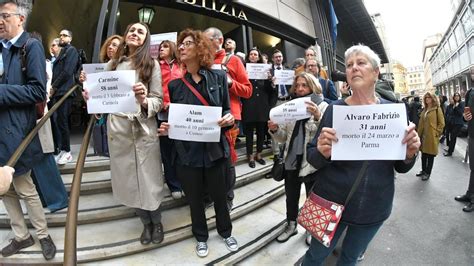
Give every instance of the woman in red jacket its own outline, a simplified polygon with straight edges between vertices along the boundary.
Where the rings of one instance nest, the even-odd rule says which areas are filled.
[[[172,80],[177,79],[182,77],[182,70],[178,63],[175,55],[176,51],[176,43],[165,39],[159,46],[159,61],[162,77],[163,101],[163,108],[157,116],[158,120],[158,127],[163,122],[167,122],[168,118],[168,109],[170,102],[168,87],[168,83]],[[176,172],[171,163],[171,143],[168,136],[160,136],[160,143],[161,155],[164,168],[165,180],[171,192],[172,197],[176,199],[182,198],[183,194],[180,184],[176,177]]]

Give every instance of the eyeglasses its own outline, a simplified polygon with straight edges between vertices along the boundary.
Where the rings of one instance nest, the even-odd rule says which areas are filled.
[[[184,42],[183,42],[179,44],[178,45],[178,49],[182,48],[180,47],[188,48],[190,45],[196,43],[193,41],[186,41]]]
[[[65,34],[59,34],[60,37],[71,37],[69,35]]]
[[[12,16],[17,15],[21,15],[18,13],[0,13],[0,17],[2,20],[6,20]]]

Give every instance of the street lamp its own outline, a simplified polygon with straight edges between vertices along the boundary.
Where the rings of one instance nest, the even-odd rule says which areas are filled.
[[[146,25],[150,25],[152,21],[155,14],[155,9],[152,7],[146,6],[144,5],[138,9],[138,11],[139,21],[148,24]]]

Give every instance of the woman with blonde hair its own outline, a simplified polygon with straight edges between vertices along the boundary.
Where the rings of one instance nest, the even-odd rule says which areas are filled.
[[[292,236],[297,235],[297,225],[296,223],[301,186],[304,182],[307,196],[314,183],[314,174],[317,170],[306,161],[306,146],[314,137],[318,128],[320,120],[328,105],[323,98],[321,86],[317,78],[311,74],[306,72],[302,72],[295,77],[290,92],[295,98],[302,97],[311,97],[311,101],[306,102],[308,111],[312,116],[306,119],[300,120],[285,124],[277,124],[270,120],[268,124],[269,131],[276,141],[286,144],[284,153],[285,169],[285,186],[287,217],[287,224],[285,229],[277,239],[278,242],[285,242]],[[308,246],[311,240],[310,234],[307,234],[305,239]]]
[[[421,159],[422,167],[422,171],[415,176],[421,177],[421,180],[425,181],[429,179],[433,166],[434,158],[438,153],[439,138],[444,128],[445,124],[444,116],[439,104],[438,98],[432,92],[427,92],[423,97],[423,102],[424,108],[420,115],[420,118],[418,126],[418,133],[421,138],[421,147],[420,149],[422,153]]]
[[[121,36],[117,35],[113,35],[109,37],[108,37],[105,41],[101,47],[99,57],[100,62],[105,63],[106,63],[112,59],[117,51],[119,46],[123,39]]]

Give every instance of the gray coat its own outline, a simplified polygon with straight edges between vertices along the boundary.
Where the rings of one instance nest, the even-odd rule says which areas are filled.
[[[161,73],[159,64],[156,61],[151,80],[149,84],[145,84],[149,93],[147,97],[148,103],[148,109],[146,113],[137,103],[137,113],[121,113],[111,114],[107,122],[108,128],[108,140],[111,164],[111,174],[113,195],[120,203],[130,207],[148,210],[155,210],[159,207],[164,196],[162,166],[159,141],[157,134],[157,123],[155,117],[162,107],[163,103],[163,99],[161,83]],[[132,70],[131,63],[126,61],[119,64],[116,70]],[[139,81],[138,71],[136,74],[136,80]],[[109,62],[108,70],[111,64]]]

